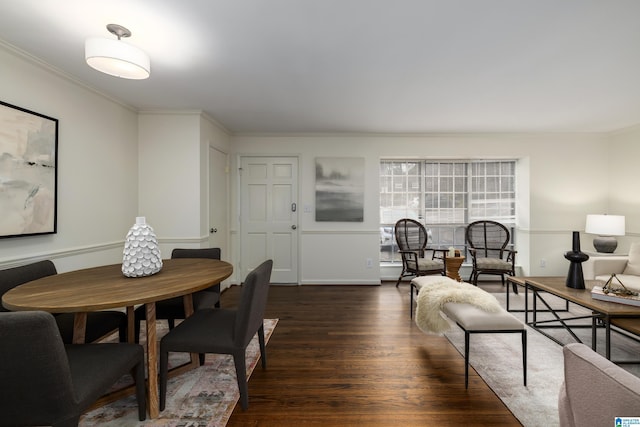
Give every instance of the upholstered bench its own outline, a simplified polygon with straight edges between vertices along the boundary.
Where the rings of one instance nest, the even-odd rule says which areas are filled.
[[[468,388],[468,378],[470,339],[470,334],[489,333],[520,333],[522,341],[522,349],[523,371],[524,385],[526,386],[527,373],[526,369],[527,349],[527,337],[526,330],[522,322],[521,322],[505,310],[495,313],[489,313],[473,305],[466,303],[445,303],[441,311],[452,320],[464,331],[465,337],[464,355],[465,359],[465,388]]]
[[[441,313],[454,322],[464,331],[465,337],[464,349],[465,365],[465,388],[468,388],[468,375],[470,344],[470,335],[484,333],[521,333],[524,386],[526,386],[526,368],[527,338],[526,329],[523,323],[501,307],[493,295],[471,284],[458,282],[446,277],[432,276],[424,276],[412,279],[412,283],[419,291],[416,313],[416,325],[425,332],[444,332],[450,328],[449,322],[442,318]]]

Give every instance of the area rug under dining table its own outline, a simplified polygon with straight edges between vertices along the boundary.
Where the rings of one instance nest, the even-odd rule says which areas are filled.
[[[531,328],[527,327],[528,350],[527,365],[527,386],[523,386],[522,359],[522,346],[519,334],[484,334],[472,335],[470,341],[470,365],[504,403],[524,427],[551,427],[559,425],[558,410],[558,396],[564,376],[564,361],[561,346]],[[640,344],[615,332],[612,336],[612,359],[617,360],[637,360],[640,349]],[[460,353],[464,355],[464,332],[454,324],[452,328],[444,334]],[[510,308],[524,308],[524,291],[510,297]],[[567,332],[561,329],[547,331],[565,343],[574,342]],[[591,330],[586,328],[575,332],[587,346],[591,346]],[[589,313],[586,309],[570,304],[570,313],[577,315],[584,315]],[[602,355],[605,347],[603,331],[599,331],[597,348]],[[640,365],[620,365],[640,377]],[[494,294],[504,308],[506,298],[504,293]],[[524,322],[524,313],[514,311],[513,315]],[[553,304],[561,308],[564,302],[558,299]],[[539,319],[549,318],[547,314],[539,314]]]
[[[226,355],[207,354],[204,365],[169,379],[167,386],[167,397],[165,410],[161,412],[158,418],[151,420],[139,421],[135,396],[129,396],[88,412],[81,417],[79,427],[92,427],[96,426],[107,427],[176,427],[180,426],[201,427],[220,427],[225,426],[239,398],[233,357]],[[258,339],[256,334],[248,346],[246,355],[247,377],[249,378],[260,358]],[[265,343],[269,340],[279,319],[264,319]],[[170,366],[176,366],[188,361],[188,353],[170,353]],[[158,337],[163,336],[167,331],[166,323],[158,326]],[[141,343],[144,343],[145,336],[141,336]]]

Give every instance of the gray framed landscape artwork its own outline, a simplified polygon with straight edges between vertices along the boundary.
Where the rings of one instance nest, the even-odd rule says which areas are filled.
[[[57,233],[57,156],[58,120],[38,113],[5,103],[0,101],[0,238],[47,234]]]
[[[318,157],[316,161],[316,187],[315,204],[316,208],[315,217],[316,221],[345,222],[364,222],[364,158],[346,157]]]

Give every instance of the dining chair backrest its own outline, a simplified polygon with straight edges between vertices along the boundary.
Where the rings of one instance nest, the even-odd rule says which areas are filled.
[[[156,319],[167,319],[170,330],[174,328],[176,320],[185,318],[184,305],[182,296],[176,297],[156,302]],[[197,292],[193,294],[193,307],[195,311],[201,308],[211,308],[220,306],[220,283],[216,283],[205,289]],[[182,258],[195,258],[221,260],[221,248],[174,248],[171,253],[171,259]],[[135,311],[135,324],[134,335],[137,343],[140,336],[140,322],[146,319],[146,310],[144,305],[140,305]]]
[[[56,268],[53,262],[49,260],[44,260],[25,265],[1,270],[0,271],[0,298],[8,291],[20,285],[30,281],[57,274]],[[0,311],[9,311],[0,304]]]
[[[221,260],[221,248],[174,248],[171,254],[171,258],[205,258]]]
[[[2,383],[0,390],[0,403],[2,410],[0,425],[10,425],[11,420],[20,420],[21,425],[48,425],[51,421],[63,418],[65,414],[72,412],[75,405],[74,391],[66,353],[56,322],[51,314],[37,311],[0,313],[0,376]]]
[[[234,335],[234,344],[239,347],[246,347],[263,323],[266,307],[271,274],[273,264],[273,260],[266,260],[248,274],[243,284],[243,288],[241,298],[237,308]]]
[[[214,248],[173,248],[171,255],[171,259],[180,258],[197,258],[221,260],[221,249],[216,247]],[[156,304],[157,314],[161,317],[168,317],[170,319],[170,328],[172,328],[176,318],[184,318],[184,314],[183,309],[178,308],[176,313],[174,301],[170,300],[167,302],[160,301]],[[211,291],[217,293],[217,302],[213,303],[216,307],[220,308],[220,282],[206,289],[205,291]],[[196,305],[195,309],[199,308],[197,305],[202,302],[200,298],[202,291],[195,294],[194,304]],[[206,305],[208,305],[208,297]]]

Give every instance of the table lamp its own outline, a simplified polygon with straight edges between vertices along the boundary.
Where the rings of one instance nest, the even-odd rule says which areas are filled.
[[[593,240],[593,245],[597,252],[604,253],[613,253],[617,246],[617,239],[613,236],[621,236],[625,235],[625,216],[617,215],[612,215],[588,214],[586,220],[585,233],[598,235]]]

